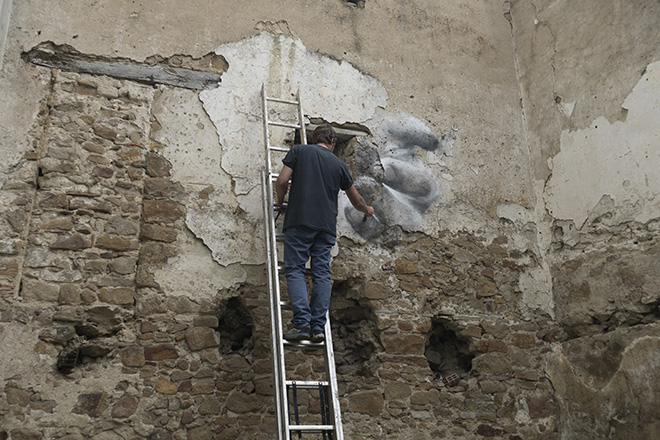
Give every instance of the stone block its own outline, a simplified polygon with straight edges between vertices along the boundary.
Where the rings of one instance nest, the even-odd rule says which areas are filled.
[[[156,242],[147,242],[142,244],[140,251],[138,265],[152,265],[163,264],[167,262],[168,258],[173,257],[176,253],[176,248],[172,245]]]
[[[179,358],[175,347],[171,344],[159,344],[152,346],[146,347],[144,350],[145,359],[149,361],[156,361],[170,359],[174,359]]]
[[[113,176],[115,171],[112,167],[106,167],[98,166],[93,169],[92,174],[95,176],[107,179]]]
[[[132,367],[139,368],[145,365],[146,361],[144,349],[138,346],[131,346],[123,349],[120,353],[120,358],[123,365],[128,367]]]
[[[216,316],[204,315],[206,316],[201,316],[195,319],[193,324],[197,327],[204,327],[217,328],[219,325],[219,320]]]
[[[112,418],[127,418],[134,414],[137,410],[139,401],[136,397],[128,395],[121,398],[114,407],[112,411]]]
[[[384,400],[380,391],[374,390],[364,391],[355,393],[349,396],[349,403],[348,405],[349,411],[368,415],[374,417],[379,416],[383,410],[384,406]]]
[[[113,288],[104,287],[99,290],[98,297],[100,301],[111,304],[126,305],[133,304],[134,300],[134,289],[125,287]]]
[[[109,127],[101,125],[95,125],[93,128],[93,132],[98,136],[104,139],[114,141],[117,135],[117,131]]]
[[[212,328],[204,327],[199,327],[193,329],[186,333],[185,337],[189,347],[191,351],[198,351],[207,348],[211,347],[215,347],[219,345],[215,338],[215,333]]]
[[[526,399],[530,417],[534,419],[538,419],[548,417],[554,415],[557,411],[557,407],[554,401],[552,396],[548,394],[538,396],[530,397]]]
[[[185,208],[181,204],[174,202],[163,200],[145,200],[143,203],[143,218],[146,223],[153,222],[173,222],[185,216]]]
[[[430,390],[428,391],[421,391],[415,392],[411,395],[410,399],[411,405],[418,405],[422,406],[431,405],[435,406],[439,403],[438,390]]]
[[[222,408],[222,405],[219,399],[215,397],[207,397],[202,400],[202,402],[199,406],[198,411],[200,415],[219,414]]]
[[[101,416],[104,411],[108,406],[108,397],[106,393],[91,393],[79,395],[77,402],[72,410],[73,413],[80,414],[84,414],[96,418]]]
[[[91,242],[90,237],[77,233],[71,235],[58,238],[50,247],[51,249],[74,250],[80,250],[85,249],[91,247]]]
[[[169,395],[176,394],[178,390],[178,386],[163,376],[159,376],[157,380],[156,379],[155,390],[159,393]]]
[[[187,433],[187,440],[206,440],[214,438],[213,432],[211,426],[205,425],[198,427],[189,429]],[[228,438],[224,434],[221,438]]]
[[[386,287],[379,283],[371,282],[367,282],[365,288],[365,292],[364,296],[369,299],[385,299],[391,295],[391,289]]]
[[[26,407],[29,402],[29,395],[27,391],[14,387],[10,386],[5,389],[6,400],[8,404],[13,405],[17,405],[22,407]]]
[[[24,279],[22,285],[21,294],[24,299],[30,301],[34,301],[59,302],[59,285],[46,283],[38,280]]]
[[[519,348],[526,349],[534,348],[536,345],[535,339],[533,335],[529,334],[520,333],[512,334],[512,341],[513,345]]]
[[[476,296],[480,298],[486,297],[490,297],[495,295],[498,293],[496,285],[493,281],[483,276],[477,280],[476,287]]]
[[[177,182],[173,182],[166,178],[157,177],[155,178],[151,178],[145,179],[144,190],[145,197],[158,199],[181,200],[185,195],[185,191],[182,185]]]
[[[483,380],[478,383],[480,387],[483,392],[488,394],[501,393],[506,392],[507,388],[506,384],[502,382],[489,380]]]
[[[112,272],[122,275],[132,274],[136,271],[136,267],[137,259],[133,257],[122,257],[109,261],[108,266]]]
[[[394,334],[392,335],[383,335],[381,339],[386,352],[392,354],[415,354],[424,352],[425,344],[425,338],[423,335],[411,334]]]
[[[39,440],[43,439],[44,435],[42,431],[37,429],[29,428],[18,428],[20,429],[15,429],[11,431],[11,440]]]
[[[109,234],[118,235],[133,235],[137,234],[138,230],[138,225],[136,221],[128,219],[123,217],[115,216],[111,216],[107,221],[105,227],[105,232]]]
[[[192,384],[192,388],[190,392],[192,395],[201,395],[212,394],[215,390],[215,381],[212,379],[204,379],[196,381]]]
[[[395,260],[394,265],[394,269],[395,273],[400,274],[414,274],[418,273],[418,268],[414,262],[404,257]]]
[[[10,280],[14,280],[18,273],[18,268],[19,266],[17,261],[13,258],[0,258],[0,279]]]
[[[511,363],[507,357],[503,354],[498,352],[492,352],[490,353],[486,353],[473,359],[472,364],[472,371],[485,375],[508,375],[512,373],[512,368]]]
[[[96,247],[103,249],[113,250],[118,251],[125,251],[137,248],[137,243],[134,241],[126,239],[122,237],[114,236],[99,236],[96,240]]]
[[[166,177],[170,176],[170,171],[172,167],[171,163],[161,155],[154,153],[148,153],[146,159],[146,170],[148,175],[152,177]]]
[[[485,352],[491,352],[496,351],[505,353],[508,352],[508,347],[505,342],[498,339],[483,339],[475,342],[474,344],[476,348],[480,351]]]
[[[234,390],[229,394],[225,403],[227,410],[240,414],[257,411],[264,407],[266,400],[262,396],[255,394],[246,394],[240,391]]]
[[[173,228],[154,224],[144,224],[140,234],[140,238],[149,240],[158,241],[169,243],[174,242],[177,237],[177,230]]]
[[[247,371],[251,368],[249,364],[242,356],[234,355],[230,355],[232,356],[227,356],[222,359],[219,366],[220,370],[227,372],[243,371]]]

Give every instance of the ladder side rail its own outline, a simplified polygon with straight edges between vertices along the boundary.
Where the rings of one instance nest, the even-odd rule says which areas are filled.
[[[276,401],[278,418],[278,434],[279,440],[288,440],[289,422],[288,397],[287,393],[282,330],[279,282],[275,226],[275,221],[273,213],[273,195],[272,162],[270,152],[270,138],[268,114],[268,101],[265,83],[262,83],[262,104],[264,128],[264,139],[266,162],[264,173],[266,183],[264,200],[265,206],[265,215],[269,253],[269,275],[271,308],[272,350],[274,368]]]
[[[324,343],[325,358],[326,378],[330,385],[329,389],[330,397],[330,413],[334,427],[335,439],[333,440],[344,440],[339,399],[336,371],[331,331],[330,316],[328,311],[326,315],[325,334],[325,345]]]
[[[307,144],[307,138],[305,126],[304,116],[302,103],[299,89],[296,96],[298,104],[298,117],[300,125],[300,132],[301,130],[300,136],[302,144]]]
[[[275,296],[276,296],[274,291],[277,281],[273,267],[272,231],[270,227],[271,223],[272,214],[269,208],[267,192],[268,192],[267,173],[265,167],[262,167],[262,185],[264,216],[264,226],[266,239],[267,257],[268,282],[270,306],[271,332],[272,351],[273,361],[273,369],[275,384],[275,395],[277,416],[278,432],[278,440],[286,440],[284,434],[286,431],[282,423],[285,416],[283,412],[285,397],[282,392],[282,377],[280,371],[280,360],[282,351],[279,345],[278,332],[279,319],[277,319],[277,310],[274,306]]]
[[[261,89],[262,99],[263,120],[264,126],[264,140],[266,163],[266,169],[270,177],[272,173],[272,163],[270,152],[270,135],[268,115],[268,97],[266,96],[266,92],[265,83],[262,83],[262,91]],[[268,206],[272,206],[272,204]]]

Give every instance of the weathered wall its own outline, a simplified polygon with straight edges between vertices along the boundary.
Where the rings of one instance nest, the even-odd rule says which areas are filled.
[[[562,329],[561,343],[553,347],[546,371],[553,387],[560,412],[560,438],[652,438],[657,435],[658,417],[649,409],[656,406],[657,387],[647,381],[658,373],[659,363],[655,355],[659,335],[655,322],[660,314],[658,227],[660,200],[658,191],[660,96],[660,53],[657,29],[660,6],[657,1],[614,2],[605,7],[599,2],[541,1],[543,2],[512,2],[512,22],[524,107],[524,116],[537,192],[545,210],[543,247],[552,275],[556,322]]]
[[[37,2],[14,2],[0,82],[0,186],[0,345],[7,361],[0,361],[0,438],[191,439],[274,438],[274,418],[260,187],[263,141],[259,92],[263,82],[271,96],[289,96],[300,89],[307,116],[364,133],[345,137],[337,153],[349,165],[364,196],[373,195],[377,218],[364,223],[342,198],[331,310],[346,438],[560,438],[645,437],[659,423],[653,413],[636,409],[655,395],[643,387],[645,377],[657,370],[657,357],[643,355],[657,346],[657,162],[658,81],[655,2],[647,1],[645,12],[618,1],[610,9],[564,2],[357,2],[186,2],[168,1],[157,3],[60,2],[57,8]],[[313,377],[321,367],[316,354],[301,353],[288,359],[299,377]],[[220,77],[219,83],[198,88],[190,78]],[[577,44],[572,34],[594,37],[595,44]],[[312,399],[302,418],[319,414]],[[295,142],[292,132],[275,133],[281,141]],[[461,379],[450,386],[441,380],[454,372]]]

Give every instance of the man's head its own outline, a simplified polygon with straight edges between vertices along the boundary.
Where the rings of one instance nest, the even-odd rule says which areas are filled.
[[[331,125],[327,124],[323,124],[315,128],[312,137],[312,142],[315,144],[325,144],[331,148],[334,148],[336,139],[336,135],[335,131]]]

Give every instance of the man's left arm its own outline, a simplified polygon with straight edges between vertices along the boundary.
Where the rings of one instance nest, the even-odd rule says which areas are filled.
[[[282,169],[275,183],[276,192],[277,198],[277,203],[282,204],[284,201],[286,194],[288,190],[288,183],[294,170],[286,165],[283,165]]]

